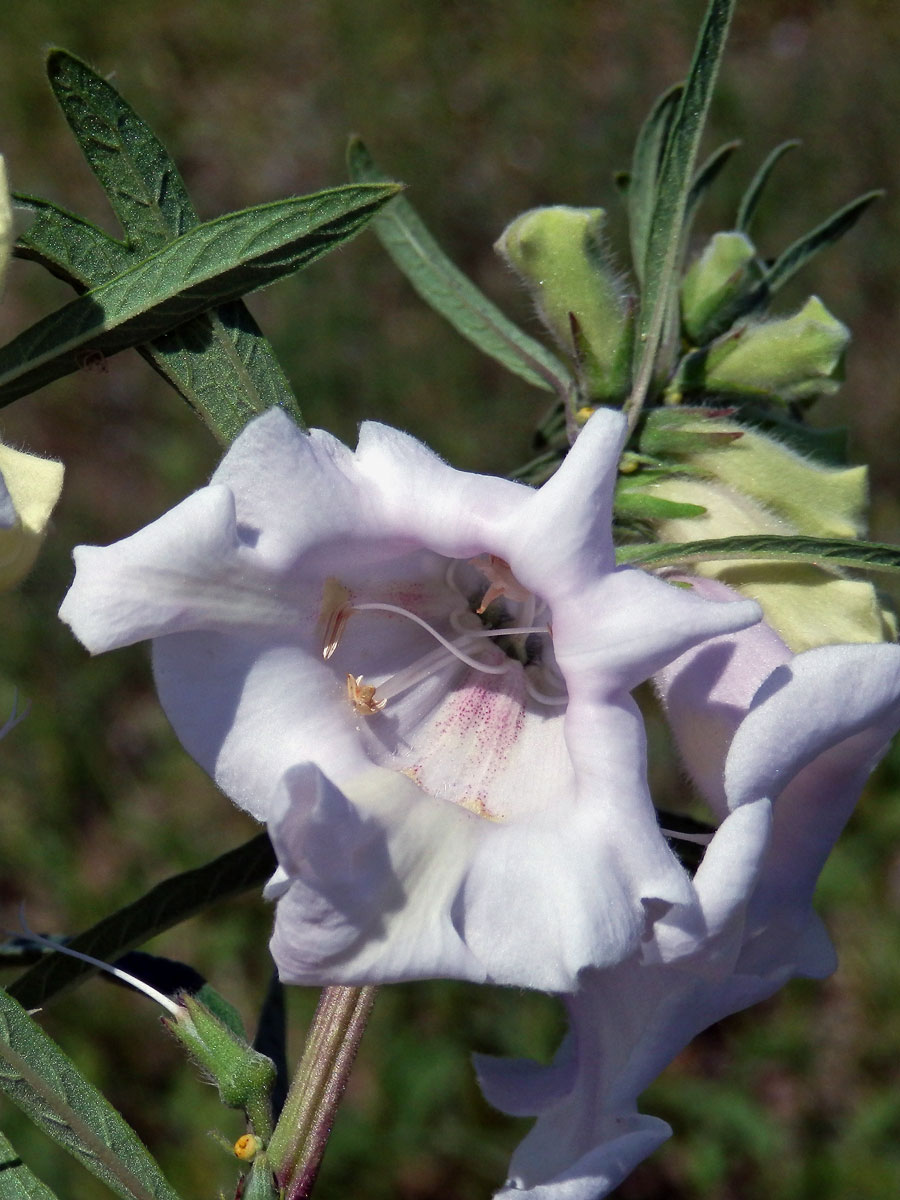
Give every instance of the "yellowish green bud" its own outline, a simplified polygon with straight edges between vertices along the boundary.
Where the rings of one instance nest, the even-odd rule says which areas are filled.
[[[703,345],[729,328],[739,313],[741,305],[756,288],[762,279],[762,271],[753,244],[745,234],[738,232],[720,232],[713,236],[699,257],[685,274],[681,287],[682,325],[687,336],[694,345]]]
[[[754,560],[701,561],[691,566],[690,572],[719,580],[760,603],[766,620],[795,653],[826,644],[891,641],[895,633],[892,612],[882,605],[873,586],[867,581],[851,580],[813,565]],[[769,511],[759,502],[716,482],[682,478],[673,478],[648,487],[649,494],[675,503],[703,505],[707,511],[701,516],[656,521],[655,528],[660,541],[680,542],[765,533],[788,536],[801,532],[793,524]]]
[[[707,349],[696,351],[684,360],[678,385],[682,392],[697,390],[778,399],[785,403],[795,402],[834,392],[841,382],[844,355],[850,339],[850,331],[829,312],[817,297],[811,297],[799,312],[790,317],[771,320],[741,327],[721,337]]]
[[[22,452],[0,444],[0,589],[7,590],[16,585],[31,569],[45,535],[52,511],[61,493],[64,469],[62,463]]]
[[[528,286],[542,319],[562,348],[578,362],[590,399],[597,401],[621,399],[629,389],[634,313],[603,249],[604,210],[558,206],[533,210],[515,218],[499,239],[495,248]]]
[[[866,466],[832,467],[814,462],[762,432],[741,426],[737,421],[724,417],[707,418],[703,410],[676,410],[671,413],[659,409],[660,416],[653,421],[650,440],[656,453],[674,455],[694,473],[699,473],[759,502],[768,510],[790,522],[793,531],[812,537],[857,538],[865,534],[868,495]]]

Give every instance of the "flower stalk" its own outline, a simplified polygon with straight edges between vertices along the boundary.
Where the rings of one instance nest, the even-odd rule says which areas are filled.
[[[375,986],[357,987],[334,986],[323,989],[309,1033],[299,1067],[268,1149],[268,1157],[285,1200],[303,1200],[311,1195],[339,1103],[371,1011],[376,990]]]

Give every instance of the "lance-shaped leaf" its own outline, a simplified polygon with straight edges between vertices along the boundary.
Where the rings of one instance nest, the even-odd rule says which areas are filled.
[[[685,216],[699,144],[722,54],[735,0],[711,0],[704,19],[694,56],[667,141],[654,202],[647,245],[639,319],[633,391],[626,405],[632,426],[642,408],[654,371],[657,353],[665,329],[675,284],[676,270],[680,255]]]
[[[771,296],[802,268],[812,256],[836,241],[853,227],[866,209],[885,194],[882,190],[876,189],[862,195],[840,209],[825,221],[795,242],[779,255],[768,271],[761,285]]]
[[[0,1200],[57,1200],[56,1195],[30,1171],[18,1156],[8,1139],[0,1131]]]
[[[93,360],[158,337],[206,311],[240,297],[297,270],[351,237],[398,189],[396,184],[359,184],[235,212],[197,226],[126,271],[49,315],[0,349],[0,404],[7,403]]]
[[[399,196],[373,220],[373,229],[387,251],[421,297],[482,351],[534,386],[553,390],[565,397],[572,383],[570,374],[564,366],[547,348],[527,335],[512,322],[447,258],[407,200]],[[354,137],[348,146],[348,165],[351,178],[360,181],[384,181],[388,179],[379,169],[360,140]]]
[[[50,52],[47,63],[48,77],[66,118],[122,226],[132,255],[145,255],[197,225],[199,220],[176,166],[163,145],[113,86],[76,57],[58,48]],[[222,442],[229,443],[251,417],[271,406],[283,407],[302,426],[302,416],[294,394],[270,346],[241,300],[205,315],[154,344],[138,348],[145,358],[210,426]],[[135,257],[109,272],[99,272],[89,260],[78,291],[94,287],[133,264]],[[78,234],[77,244],[84,243],[84,230],[68,229]],[[52,271],[52,260],[38,259]],[[31,243],[36,242],[34,226],[29,231]]]
[[[144,252],[160,247],[198,223],[198,217],[177,168],[160,141],[110,83],[76,57],[57,47],[49,51],[46,67],[50,84],[69,124],[122,225],[130,245]]]
[[[735,229],[741,232],[748,232],[756,212],[765,187],[775,167],[784,155],[801,144],[799,140],[793,139],[779,144],[771,151],[754,176],[744,194],[738,208]]]
[[[206,422],[221,441],[228,444],[253,416],[274,405],[285,409],[302,427],[302,417],[292,390],[272,350],[246,306],[239,300],[196,317],[156,340],[136,347],[145,359],[175,389]],[[136,252],[87,221],[44,200],[16,194],[16,204],[34,215],[31,223],[14,248],[17,256],[35,261],[82,293],[124,272],[140,259]]]
[[[711,154],[696,172],[687,198],[684,221],[686,233],[682,240],[683,244],[689,235],[687,233],[698,206],[741,143],[737,139],[724,144]]]
[[[0,990],[0,1088],[50,1137],[64,1147],[92,1173],[125,1200],[177,1200],[177,1196],[136,1134],[96,1088],[85,1079],[72,1062],[8,994]]]
[[[672,124],[683,94],[683,84],[677,83],[659,97],[641,128],[635,143],[630,171],[627,176],[627,196],[630,240],[634,270],[639,283],[643,280],[651,222],[656,198],[660,169]]]
[[[137,900],[100,921],[68,942],[70,948],[109,962],[160,933],[201,912],[216,903],[263,885],[278,865],[267,835],[263,833],[206,864],[163,881]],[[42,1006],[57,993],[86,979],[97,970],[90,964],[60,953],[50,953],[10,986],[9,992],[28,1009]]]
[[[847,539],[824,539],[800,536],[785,536],[766,534],[700,540],[687,543],[659,543],[621,546],[616,549],[618,563],[653,568],[703,561],[746,560],[755,559],[768,561],[801,562],[824,567],[873,570],[892,573],[900,572],[900,546]]]

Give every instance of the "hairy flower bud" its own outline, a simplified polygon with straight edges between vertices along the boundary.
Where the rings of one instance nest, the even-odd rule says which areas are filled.
[[[606,215],[603,209],[557,206],[525,212],[507,227],[495,247],[530,290],[541,317],[562,348],[574,357],[581,367],[591,400],[599,401],[623,398],[629,386],[633,320],[624,292],[609,263],[601,241]]]
[[[683,410],[672,414],[661,411],[648,426],[648,439],[656,451],[676,458],[690,477],[670,477],[648,485],[647,494],[675,504],[703,506],[705,512],[695,517],[675,516],[655,522],[657,537],[666,542],[684,542],[753,534],[797,535],[827,538],[858,538],[864,534],[868,476],[865,467],[836,468],[814,463],[761,431],[744,428],[736,421]],[[826,644],[884,641],[893,637],[893,617],[870,582],[853,580],[810,564],[789,564],[757,559],[731,560],[696,563],[694,573],[722,581],[760,602],[768,622],[794,652]]]
[[[695,345],[703,345],[730,327],[743,305],[761,281],[762,271],[753,244],[745,234],[738,232],[719,232],[712,237],[700,256],[685,274],[681,288],[682,325],[687,336]]]
[[[846,326],[831,314],[817,297],[810,297],[804,306],[792,316],[741,326],[724,335],[708,347],[688,355],[682,365],[675,388],[682,393],[694,391],[764,397],[790,403],[833,393],[841,383],[843,359],[851,335]]]

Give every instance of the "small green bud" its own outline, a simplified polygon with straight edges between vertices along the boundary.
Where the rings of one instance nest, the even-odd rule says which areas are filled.
[[[811,297],[799,312],[791,316],[748,325],[733,330],[705,348],[687,356],[682,364],[677,385],[681,391],[704,390],[708,392],[764,397],[790,403],[833,393],[840,385],[844,355],[850,339],[850,331],[829,312],[817,297]]]
[[[619,400],[628,392],[634,323],[632,308],[609,262],[601,241],[606,220],[605,210],[557,206],[527,211],[508,225],[495,247],[528,287],[542,319],[562,348],[578,362],[590,400],[597,401]]]
[[[760,283],[763,273],[754,245],[745,234],[738,232],[721,232],[715,234],[684,276],[681,287],[682,324],[687,337],[695,345],[703,345],[729,328],[740,313],[742,306]]]
[[[271,1119],[269,1109],[269,1095],[276,1076],[275,1066],[269,1058],[257,1052],[231,1030],[193,995],[183,994],[178,999],[178,1014],[172,1019],[165,1019],[164,1023],[185,1047],[204,1072],[216,1083],[222,1101],[226,1106],[246,1111],[257,1134],[267,1137],[271,1134]]]

